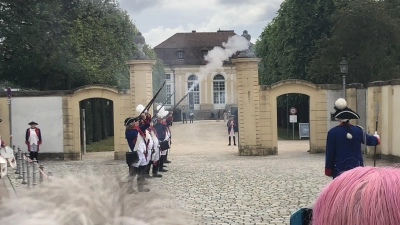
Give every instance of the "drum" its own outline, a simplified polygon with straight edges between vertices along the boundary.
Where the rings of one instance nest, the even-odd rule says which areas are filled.
[[[166,150],[170,148],[169,143],[169,141],[167,140],[160,142],[160,148],[162,151]]]
[[[2,178],[6,176],[7,174],[7,161],[4,157],[0,156],[0,178]]]
[[[6,147],[0,149],[0,155],[4,157],[8,162],[12,168],[16,168],[17,165],[16,162],[13,149],[8,146],[4,146]]]
[[[130,166],[133,164],[138,162],[139,161],[139,157],[137,151],[129,151],[131,152],[126,152],[126,161],[129,167]]]

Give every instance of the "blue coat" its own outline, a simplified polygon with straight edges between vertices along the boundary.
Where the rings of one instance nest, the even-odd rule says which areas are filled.
[[[160,123],[158,123],[153,126],[155,129],[157,133],[159,140],[163,141],[165,138],[166,133],[165,132],[167,128],[167,125]]]
[[[335,178],[345,171],[352,169],[359,166],[364,166],[362,155],[361,144],[364,143],[364,135],[363,131],[360,127],[349,124],[350,128],[350,134],[352,135],[352,139],[347,139],[348,127],[342,124],[341,125],[334,127],[330,129],[327,136],[326,152],[325,169],[332,170],[332,177]],[[368,146],[375,146],[379,144],[379,139],[366,133],[366,141]]]
[[[125,136],[127,140],[130,150],[133,151],[134,147],[135,146],[138,134],[139,133],[138,130],[134,129],[126,129]],[[145,133],[146,129],[151,125],[147,123],[140,126],[139,127],[142,132]]]

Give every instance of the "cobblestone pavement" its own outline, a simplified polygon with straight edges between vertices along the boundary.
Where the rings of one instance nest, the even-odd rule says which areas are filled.
[[[278,151],[280,155],[259,157],[243,157],[237,156],[237,146],[228,146],[227,130],[224,122],[206,121],[195,121],[194,124],[188,124],[174,123],[172,127],[172,148],[168,158],[173,162],[167,166],[168,171],[159,179],[150,179],[152,191],[164,191],[171,197],[177,200],[179,206],[194,216],[199,224],[289,224],[289,218],[292,212],[302,207],[311,206],[321,190],[331,179],[324,176],[324,154],[308,154],[309,145],[307,141],[279,141]],[[124,161],[114,161],[112,153],[85,154],[83,161],[43,161],[46,171],[52,171],[55,176],[62,176],[70,174],[77,175],[92,172],[100,174],[124,175],[128,172]],[[17,193],[27,188],[17,180],[12,180]],[[367,159],[367,165],[372,165],[371,161]]]

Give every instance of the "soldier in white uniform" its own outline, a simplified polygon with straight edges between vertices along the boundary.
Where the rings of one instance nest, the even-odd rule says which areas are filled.
[[[150,178],[150,170],[152,166],[152,177],[162,177],[162,175],[158,174],[158,168],[160,156],[160,152],[158,136],[156,131],[152,125],[152,122],[150,126],[147,130],[147,134],[148,133],[150,138],[148,146],[148,151],[150,155],[149,162],[146,171],[146,178]]]
[[[147,192],[151,190],[144,188],[145,180],[144,174],[146,169],[147,163],[147,159],[145,154],[146,152],[146,133],[145,135],[146,130],[150,125],[151,116],[148,113],[147,117],[144,113],[140,115],[144,125],[139,126],[139,118],[129,118],[125,119],[126,131],[125,135],[129,146],[129,151],[134,152],[136,151],[138,156],[138,161],[134,163],[129,166],[129,174],[130,176],[129,183],[132,184],[137,174],[137,184],[139,192]],[[132,185],[130,185],[129,193],[134,192]]]

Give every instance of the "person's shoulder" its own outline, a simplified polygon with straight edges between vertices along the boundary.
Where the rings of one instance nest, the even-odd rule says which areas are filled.
[[[331,128],[330,128],[328,132],[328,134],[331,133],[335,133],[339,131],[340,130],[340,126],[335,126]]]

